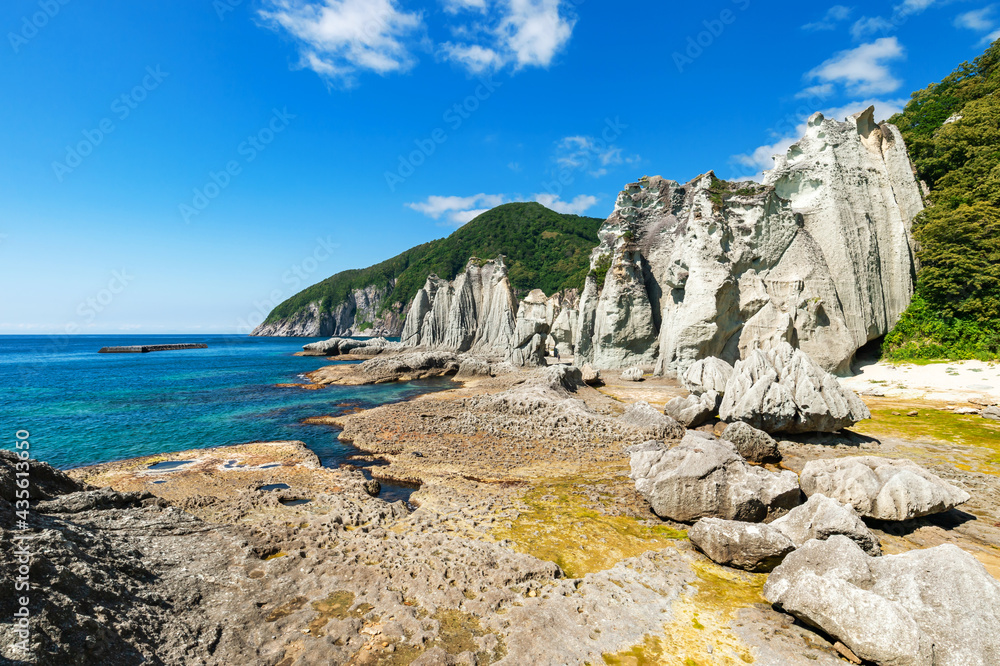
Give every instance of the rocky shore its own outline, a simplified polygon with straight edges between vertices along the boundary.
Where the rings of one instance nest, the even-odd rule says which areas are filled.
[[[525,370],[487,359],[455,358],[417,363],[410,352],[381,354],[375,366],[343,365],[315,373],[314,381],[336,376],[334,383],[404,380],[429,369],[461,378],[454,389],[364,411],[319,416],[311,422],[338,425],[343,439],[386,464],[371,468],[376,478],[421,484],[409,503],[380,501],[378,486],[354,469],[323,469],[312,452],[297,442],[262,443],[144,458],[75,471],[69,476],[33,462],[32,580],[43,600],[32,620],[36,663],[169,664],[600,664],[834,664],[864,656],[879,663],[992,663],[943,659],[917,640],[911,661],[892,662],[876,646],[866,653],[850,631],[825,626],[796,601],[793,585],[808,579],[796,563],[803,536],[777,519],[806,498],[796,490],[810,465],[865,456],[912,461],[955,491],[960,507],[902,520],[861,517],[847,520],[869,551],[892,556],[942,547],[958,549],[995,584],[1000,574],[1000,464],[997,433],[988,419],[964,441],[939,439],[920,427],[925,420],[964,417],[926,402],[903,433],[882,402],[869,401],[874,418],[846,431],[814,435],[780,435],[763,445],[761,463],[743,461],[758,445],[752,434],[712,420],[690,431],[662,412],[668,403],[689,393],[679,382],[657,377],[636,383],[606,370],[598,387],[586,385],[579,370],[563,365]],[[688,515],[670,517],[637,480],[634,455],[656,441],[667,452],[706,451],[710,444],[752,478],[786,478],[795,488],[754,531],[772,530],[780,554],[762,567],[723,557],[728,532]],[[13,502],[12,457],[0,458],[0,503]],[[783,559],[782,573],[780,592],[767,572]],[[12,625],[0,623],[0,642],[10,644]],[[0,529],[9,540],[11,511],[4,511]],[[728,519],[759,520],[763,515],[736,511]],[[11,618],[14,600],[4,597],[0,611]]]

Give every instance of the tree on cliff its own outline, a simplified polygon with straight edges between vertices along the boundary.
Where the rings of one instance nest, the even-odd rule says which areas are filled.
[[[894,330],[886,337],[884,351],[890,359],[935,358],[1000,358],[1000,39],[972,63],[964,63],[942,81],[914,94],[904,111],[889,120],[899,128],[905,138],[919,178],[930,187],[930,206],[915,220],[914,231],[920,265],[915,298]]]

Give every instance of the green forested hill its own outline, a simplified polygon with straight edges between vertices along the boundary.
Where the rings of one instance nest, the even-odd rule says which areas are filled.
[[[451,280],[464,268],[470,257],[489,259],[506,254],[511,284],[519,293],[540,287],[547,295],[566,288],[582,288],[589,266],[590,251],[598,244],[597,232],[603,219],[556,213],[537,203],[513,203],[497,207],[475,218],[448,237],[415,247],[389,260],[368,268],[341,272],[303,291],[282,303],[269,314],[266,323],[280,321],[307,307],[309,303],[320,302],[322,311],[329,311],[345,300],[352,290],[370,285],[385,287],[395,278],[395,287],[383,303],[383,309],[398,303],[408,305],[430,273]]]
[[[920,358],[997,358],[1000,354],[1000,40],[972,63],[965,63],[940,82],[914,94],[903,112],[890,119],[904,136],[918,175],[930,188],[930,206],[915,220],[914,231],[920,265],[916,296],[894,330],[887,336],[883,349],[888,358],[898,360]]]

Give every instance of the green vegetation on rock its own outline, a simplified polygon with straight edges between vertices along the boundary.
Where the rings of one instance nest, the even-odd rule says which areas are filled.
[[[940,82],[914,94],[903,112],[890,119],[902,132],[919,177],[930,187],[930,206],[915,220],[914,229],[920,265],[915,299],[894,330],[886,338],[882,351],[891,360],[938,358],[959,359],[992,359],[1000,356],[1000,164],[1000,42],[996,42],[972,63],[965,63]]]
[[[406,308],[431,273],[448,280],[453,279],[463,270],[471,256],[485,262],[502,254],[507,257],[510,281],[517,292],[522,294],[538,287],[548,294],[567,288],[582,288],[589,269],[590,252],[598,243],[597,233],[603,219],[556,213],[537,203],[513,203],[500,206],[480,215],[446,238],[420,245],[370,268],[344,271],[304,290],[282,303],[271,312],[266,321],[270,323],[286,319],[307,308],[310,303],[320,302],[322,311],[329,312],[345,301],[353,290],[370,286],[389,290],[388,297],[383,300],[382,312],[397,303]]]

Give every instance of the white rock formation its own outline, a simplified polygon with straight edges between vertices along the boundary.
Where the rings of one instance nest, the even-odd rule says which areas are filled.
[[[896,666],[985,666],[1000,663],[1000,584],[973,555],[951,544],[882,557],[870,557],[847,536],[835,535],[824,541],[811,540],[789,555],[770,575],[762,591],[769,602],[845,644],[859,657],[872,663]]]
[[[845,387],[831,374],[825,371],[801,349],[794,349],[786,342],[780,342],[768,351],[753,349],[745,360],[738,361],[727,383],[724,397],[719,408],[719,417],[726,422],[742,421],[760,430],[771,433],[835,432],[871,417],[869,409],[853,391]]]
[[[592,255],[592,271],[581,296],[576,337],[577,362],[612,369],[657,362],[657,372],[681,375],[696,360],[714,355],[732,364],[756,348],[768,349],[783,341],[804,349],[827,371],[845,373],[857,348],[888,333],[912,296],[914,268],[910,230],[913,219],[924,205],[899,131],[889,124],[875,125],[871,108],[844,123],[812,116],[805,136],[776,161],[775,168],[765,174],[764,184],[722,182],[710,173],[684,185],[657,177],[631,184],[620,194],[615,210],[600,231],[601,243]]]
[[[801,476],[802,489],[808,497],[821,494],[851,506],[862,516],[889,521],[901,521],[947,511],[972,499],[967,492],[948,483],[909,460],[861,456],[827,460],[813,460],[806,463]]]
[[[474,258],[469,261],[464,272],[451,282],[431,275],[415,297],[408,312],[401,337],[403,345],[460,352],[470,351],[479,355],[507,360],[515,365],[544,365],[545,341],[549,331],[546,299],[540,291],[532,292],[521,304],[517,303],[507,275],[507,267],[501,258],[483,263]]]

